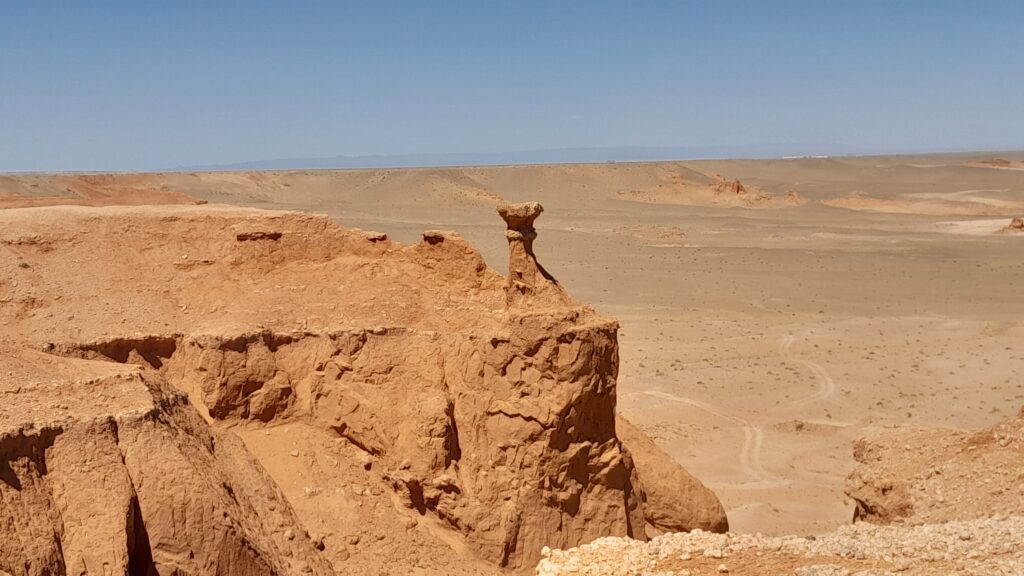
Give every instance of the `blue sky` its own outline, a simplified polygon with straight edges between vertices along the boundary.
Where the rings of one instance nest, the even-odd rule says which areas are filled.
[[[1024,148],[1024,1],[879,1],[529,2],[442,2],[16,1],[0,0],[0,170],[136,170],[278,158],[347,155],[507,151],[581,147],[806,145],[808,155],[827,147],[869,152]]]

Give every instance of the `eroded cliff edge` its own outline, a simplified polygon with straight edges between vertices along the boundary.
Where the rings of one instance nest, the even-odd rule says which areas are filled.
[[[235,436],[212,430],[189,405],[184,395],[167,385],[159,375],[131,366],[58,358],[41,353],[5,350],[0,360],[0,394],[4,398],[0,419],[0,573],[18,575],[99,574],[221,574],[226,575],[333,574],[329,563],[318,554],[309,538],[302,537],[300,524],[288,502]]]
[[[641,476],[615,431],[616,324],[573,301],[532,256],[533,223],[540,206],[524,205],[505,209],[511,258],[508,279],[487,268],[479,254],[454,233],[431,231],[415,246],[393,244],[384,235],[340,228],[322,216],[218,207],[40,208],[0,211],[0,255],[7,264],[0,273],[0,320],[8,348],[41,350],[51,355],[134,364],[152,379],[165,380],[184,393],[213,427],[309,424],[345,440],[362,451],[389,485],[398,504],[459,534],[472,551],[497,566],[532,566],[544,546],[569,547],[606,535],[643,536],[648,519]],[[725,525],[720,506],[698,519],[676,518],[679,525]]]

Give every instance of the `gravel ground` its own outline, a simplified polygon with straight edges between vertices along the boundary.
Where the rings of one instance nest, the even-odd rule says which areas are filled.
[[[690,576],[720,574],[794,575],[799,576],[938,575],[952,574],[1024,576],[1024,518],[1015,516],[906,527],[859,523],[842,527],[832,533],[815,537],[767,537],[756,534],[716,534],[700,532],[665,534],[645,543],[625,538],[606,538],[569,550],[546,551],[536,570],[537,576]]]

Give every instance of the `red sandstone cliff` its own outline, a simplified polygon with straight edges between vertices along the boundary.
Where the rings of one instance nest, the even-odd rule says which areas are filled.
[[[392,491],[396,504],[453,532],[471,551],[497,566],[532,566],[544,546],[569,547],[606,535],[644,536],[644,525],[725,527],[720,505],[703,489],[690,495],[691,482],[680,483],[680,506],[649,509],[671,499],[663,483],[644,497],[642,472],[616,435],[614,409],[618,362],[615,324],[572,300],[532,256],[533,220],[540,212],[538,204],[504,208],[511,254],[508,280],[487,268],[479,254],[454,233],[428,232],[417,246],[400,246],[381,235],[340,228],[321,216],[215,207],[105,208],[61,207],[0,211],[0,257],[25,264],[0,271],[2,337],[10,350],[35,349],[58,355],[139,365],[137,377],[151,383],[166,381],[185,393],[213,428],[310,425],[356,446]],[[248,494],[274,493],[273,484],[239,447],[222,457],[206,424],[178,401],[169,420],[176,440],[167,442],[156,430],[138,451],[118,439],[120,452],[153,458],[167,450],[170,469],[247,470]],[[218,554],[248,559],[254,573],[291,573],[293,569],[270,544],[278,541],[259,510],[266,501],[223,489],[241,511],[235,533],[259,535],[225,543]],[[156,562],[152,526],[167,524],[173,536],[163,548],[202,558],[204,547],[176,528],[175,487],[158,474],[143,487],[172,511],[155,506],[150,520],[140,487],[135,487]],[[188,530],[207,539],[222,521],[209,517]],[[315,570],[322,555],[338,563],[344,555],[329,549],[304,563]],[[3,532],[42,542],[11,523]],[[160,398],[178,398],[155,383],[147,389]],[[207,452],[180,448],[181,443],[214,445]],[[303,529],[287,515],[291,539]],[[0,567],[16,574],[31,573],[13,565]],[[4,431],[15,425],[4,411]],[[149,478],[141,462],[138,477]]]

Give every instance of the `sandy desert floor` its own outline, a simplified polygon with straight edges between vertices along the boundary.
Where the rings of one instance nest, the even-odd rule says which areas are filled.
[[[541,261],[575,297],[620,320],[619,410],[722,497],[734,532],[815,534],[851,521],[854,504],[843,496],[843,482],[853,465],[852,442],[872,428],[894,426],[984,427],[1018,412],[1024,396],[1024,233],[999,233],[1012,216],[1024,214],[1024,170],[1006,169],[1024,160],[1017,154],[969,155],[429,169],[141,175],[130,192],[170,190],[212,202],[328,213],[343,225],[381,231],[402,242],[417,242],[423,229],[454,229],[478,247],[492,267],[505,271],[507,254],[502,222],[494,212],[497,200],[542,202],[536,251]],[[64,175],[58,185],[42,176],[13,176],[3,185],[24,195],[75,193],[75,178]]]

